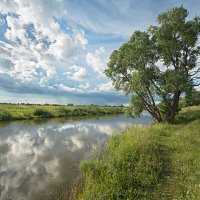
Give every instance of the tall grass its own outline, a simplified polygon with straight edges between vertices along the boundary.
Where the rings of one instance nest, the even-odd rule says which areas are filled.
[[[142,199],[151,200],[183,199],[185,200],[200,199],[200,115],[200,106],[183,109],[177,118],[177,124],[173,125],[163,124],[156,124],[151,127],[140,127],[130,128],[121,134],[117,134],[111,137],[105,148],[103,156],[94,158],[90,160],[86,160],[81,163],[80,167],[83,172],[85,181],[83,193],[79,197],[79,199],[90,200],[98,200],[102,199],[106,200],[123,199]]]

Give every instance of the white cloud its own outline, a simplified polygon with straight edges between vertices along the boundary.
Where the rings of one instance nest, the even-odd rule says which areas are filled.
[[[88,44],[88,40],[87,40],[83,31],[77,31],[77,32],[74,38],[75,42],[76,43],[81,46],[81,47],[85,49],[86,45]]]
[[[72,58],[76,54],[78,48],[85,48],[88,42],[84,35],[84,31],[74,29],[74,35],[70,35],[62,30],[59,23],[55,20],[55,16],[64,20],[66,20],[66,11],[63,6],[63,1],[48,0],[48,4],[46,1],[35,0],[25,1],[18,0],[8,1],[6,0],[0,3],[0,13],[7,14],[6,19],[8,27],[6,30],[4,35],[6,39],[12,41],[12,43],[7,43],[0,40],[0,50],[2,54],[0,56],[0,72],[9,74],[13,78],[15,78],[22,82],[28,82],[35,81],[35,84],[43,87],[48,85],[48,81],[54,78],[57,74],[56,66],[65,61]],[[84,72],[83,70],[76,73],[74,78],[83,76]],[[34,27],[29,32],[31,31],[32,36],[29,35],[27,27],[31,26]],[[9,63],[8,67],[6,68],[4,63]],[[14,13],[9,15],[8,13]],[[14,65],[11,68],[10,65]]]
[[[87,81],[85,85],[81,84],[79,86],[80,89],[86,90],[87,88],[87,91],[90,86],[90,85]]]
[[[106,92],[113,90],[114,88],[112,84],[112,82],[106,82],[108,83],[104,83],[100,84],[99,89],[99,91],[105,91],[103,92],[107,91]]]
[[[40,52],[39,53],[38,48],[45,48],[40,44],[35,45],[37,46],[31,45],[30,45],[28,50],[25,46],[21,46],[17,45],[16,46],[12,45],[2,42],[0,42],[0,51],[2,52],[0,56],[0,68],[2,73],[6,73],[8,74],[13,78],[17,79],[22,82],[30,82],[34,80],[37,80],[37,82],[40,82],[40,79],[50,80],[50,79],[54,78],[57,73],[55,67],[52,66],[48,64],[48,60],[42,59],[42,55],[44,55],[44,52]],[[45,72],[42,74],[37,70]]]
[[[0,11],[2,19],[0,23],[2,23],[2,35],[0,38],[0,83],[1,89],[6,91],[11,94],[14,90],[20,95],[31,93],[35,95],[41,95],[42,91],[46,93],[55,94],[60,94],[60,100],[63,93],[66,98],[74,99],[74,96],[84,96],[85,100],[84,103],[87,103],[88,99],[93,99],[91,97],[93,92],[98,95],[103,91],[109,91],[109,85],[105,84],[99,85],[102,81],[107,82],[102,72],[105,68],[106,55],[104,54],[105,50],[103,47],[98,48],[91,43],[89,47],[90,50],[86,49],[89,42],[81,25],[75,22],[69,17],[70,11],[66,5],[66,1],[48,0],[31,0],[27,1],[23,0],[3,0],[0,4]],[[87,31],[88,35],[92,41],[96,42],[96,35]],[[19,100],[16,98],[11,101],[25,101],[21,96]],[[58,100],[49,100],[46,98],[42,100],[49,102]],[[76,64],[76,68],[66,67]],[[5,80],[2,74],[5,74]],[[39,97],[40,99],[45,97]]]
[[[10,76],[14,78],[16,78],[20,80],[22,81],[20,82],[28,82],[32,81],[35,76],[37,76],[36,68],[35,67],[36,63],[33,61],[21,59],[17,59],[19,60],[15,60],[14,63],[12,70],[9,71]]]
[[[105,62],[102,57],[102,55],[105,51],[104,47],[101,47],[98,49],[93,53],[89,52],[88,54],[87,52],[86,59],[87,64],[91,66],[95,72],[100,73],[98,74],[102,75],[102,73],[105,68]]]
[[[3,1],[0,6],[0,12],[5,14],[10,13],[14,13],[18,15],[23,19],[25,25],[26,24],[33,23],[34,26],[37,31],[40,31],[43,35],[47,35],[53,40],[55,35],[56,37],[57,30],[51,29],[51,25],[54,21],[54,16],[61,16],[61,17],[65,15],[63,8],[62,9],[63,4],[64,3],[53,0],[49,0],[47,4],[46,1],[36,0],[23,1],[19,0],[15,0],[11,1]]]
[[[52,53],[59,48],[62,49],[56,54],[59,58],[71,56],[70,52],[72,40],[74,44],[81,44],[81,47],[85,47],[87,44],[87,40],[82,30],[73,30],[76,31],[74,39],[72,38],[61,30],[59,24],[55,21],[54,16],[59,17],[65,19],[66,15],[66,12],[63,5],[63,1],[48,0],[48,2],[39,0],[34,0],[26,1],[14,0],[11,4],[10,1],[3,1],[0,6],[0,12],[6,14],[10,12],[18,15],[20,17],[16,18],[7,15],[7,23],[11,30],[7,30],[6,35],[15,40],[18,32],[21,37],[25,34],[24,25],[33,24],[35,29],[36,38],[38,39],[42,37],[48,37],[49,41],[53,43],[52,48]],[[66,53],[62,52],[66,51]]]
[[[198,86],[197,86],[194,88],[198,91],[200,91],[200,85]]]
[[[87,72],[85,68],[81,67],[80,69],[73,74],[72,79],[75,80],[79,81],[83,81],[86,76],[87,76]]]
[[[59,90],[66,92],[75,92],[78,90],[76,88],[67,86],[63,84],[59,84],[54,86],[57,86]]]
[[[5,36],[8,40],[15,41],[18,39],[20,39],[20,40],[23,44],[27,43],[27,37],[26,30],[24,28],[24,22],[22,18],[21,17],[15,18],[16,17],[7,16],[6,18],[7,24],[9,28],[9,29],[6,30],[5,35]]]
[[[85,79],[88,75],[87,74],[87,70],[83,67],[75,65],[71,66],[70,68],[74,70],[74,72],[69,72],[65,74],[68,74],[68,78],[73,80],[80,81],[85,81]]]
[[[11,64],[10,60],[7,59],[0,56],[0,73],[8,73],[12,66],[12,62]]]
[[[67,93],[82,92],[84,87],[87,88],[87,83],[77,88],[60,83],[59,74],[57,67],[64,66],[64,62],[70,62],[70,59],[77,55],[78,49],[82,48],[84,49],[88,43],[83,30],[76,28],[72,29],[72,34],[69,34],[61,28],[59,23],[55,19],[55,17],[65,20],[66,11],[63,7],[63,2],[59,1],[49,0],[47,4],[43,1],[37,0],[23,1],[17,0],[13,0],[12,3],[9,1],[4,1],[0,3],[0,13],[7,14],[4,22],[6,22],[8,26],[4,34],[6,39],[12,41],[8,43],[1,40],[0,43],[0,73],[8,74],[10,78],[16,80],[17,88],[26,84],[30,89],[40,88],[49,90],[65,92]],[[74,72],[68,79],[79,81],[84,81],[87,75],[86,69],[80,66],[79,69],[74,70]]]
[[[60,27],[60,25],[56,22],[51,22],[50,25],[51,30],[58,31],[59,31]]]
[[[63,33],[59,34],[56,38],[55,36],[55,42],[50,45],[49,50],[48,52],[53,55],[59,60],[68,58],[73,56],[75,49],[75,45],[73,43],[72,39],[67,35]]]

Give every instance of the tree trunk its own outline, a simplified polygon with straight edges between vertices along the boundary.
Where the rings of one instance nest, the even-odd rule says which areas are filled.
[[[169,108],[165,118],[165,121],[169,123],[173,123],[174,122],[176,113],[178,109],[180,94],[181,96],[181,91],[177,91],[176,93],[175,91],[173,98],[172,97],[172,102],[170,108]]]

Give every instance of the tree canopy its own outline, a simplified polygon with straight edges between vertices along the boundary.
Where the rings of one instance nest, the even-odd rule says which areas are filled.
[[[164,13],[161,13],[157,18],[158,26],[150,26],[147,31],[135,31],[130,38],[128,42],[124,43],[118,50],[113,51],[110,57],[105,73],[112,81],[116,89],[122,91],[127,95],[131,95],[130,105],[128,112],[134,116],[138,116],[145,110],[151,114],[156,122],[173,122],[178,108],[179,100],[181,95],[191,90],[196,86],[200,85],[199,80],[200,68],[198,64],[198,58],[200,54],[200,46],[198,46],[198,42],[200,31],[200,17],[196,17],[190,20],[187,20],[188,14],[188,10],[182,7],[176,7]]]

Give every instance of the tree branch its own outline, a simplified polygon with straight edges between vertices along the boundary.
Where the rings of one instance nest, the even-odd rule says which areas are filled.
[[[190,76],[194,76],[195,75],[199,72],[200,72],[200,66],[197,70],[189,73]],[[192,75],[192,73],[193,73],[193,74]]]
[[[169,51],[169,56],[172,62],[175,69],[179,68],[178,67],[177,68],[176,63],[173,57],[173,55],[169,47],[167,47],[168,53]]]

